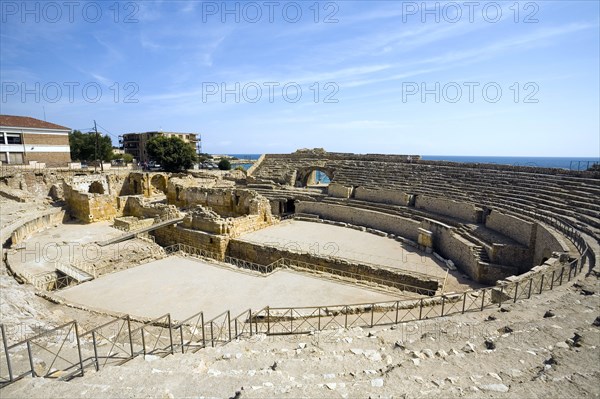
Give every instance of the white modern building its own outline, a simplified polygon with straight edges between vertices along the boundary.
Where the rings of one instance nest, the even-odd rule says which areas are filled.
[[[0,162],[8,164],[29,164],[34,162],[43,163],[49,166],[64,166],[71,161],[69,138],[70,128],[29,117],[6,115],[0,115]]]

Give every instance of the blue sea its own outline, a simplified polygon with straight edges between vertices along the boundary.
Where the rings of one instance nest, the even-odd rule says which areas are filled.
[[[422,160],[434,160],[469,163],[480,163],[501,164],[519,166],[527,166],[538,167],[557,168],[573,170],[585,170],[594,164],[600,162],[600,158],[588,157],[520,157],[498,156],[456,156],[434,155],[423,155]],[[255,160],[259,158],[261,154],[227,154],[242,159],[250,159]],[[246,170],[252,165],[250,164],[236,164],[243,166]]]
[[[521,157],[499,156],[451,156],[429,155],[423,155],[422,160],[435,160],[468,163],[477,163],[500,164],[518,166],[526,166],[552,168],[557,168],[575,170],[585,170],[594,164],[599,162],[600,158],[586,157]]]

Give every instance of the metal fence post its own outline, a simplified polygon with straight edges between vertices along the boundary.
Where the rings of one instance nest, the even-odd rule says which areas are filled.
[[[319,307],[321,306],[317,307],[318,317],[317,315],[318,321],[318,331],[322,330],[321,329],[321,307]]]
[[[533,277],[531,277],[530,280],[529,288],[528,293],[528,299],[531,298],[532,289],[533,281]]]
[[[467,292],[463,293],[463,299],[462,308],[462,312],[460,313],[464,314],[465,312],[466,301],[466,297],[467,293],[465,293]]]
[[[345,308],[345,328],[348,328],[348,307],[347,305],[343,308]]]
[[[271,333],[270,332],[270,307],[268,306],[266,307],[267,313],[267,334]]]
[[[171,317],[170,313],[168,314],[167,315],[169,332],[170,344],[170,350],[171,354],[174,354],[173,333],[172,335],[172,324]]]
[[[554,285],[555,277],[555,270],[552,271],[551,283],[550,290],[552,290]]]
[[[232,341],[231,328],[231,323],[230,310],[227,311],[228,329],[228,333],[229,341],[227,342],[231,342]]]
[[[95,363],[95,367],[96,371],[99,371],[99,364],[98,355],[96,337],[96,333],[94,329],[92,332],[92,338],[94,353]]]
[[[399,312],[399,301],[396,301],[396,305],[395,320],[395,324],[398,324]]]
[[[563,281],[564,267],[564,265],[561,269],[560,278],[559,285],[562,285]]]
[[[372,304],[371,311],[371,329],[374,325],[374,312],[375,304]]]
[[[130,346],[131,354],[130,358],[133,358],[134,356],[133,340],[132,335],[130,319],[129,315],[126,316],[126,317],[128,328],[128,333]]]
[[[445,298],[446,297],[442,296],[442,303],[441,316],[442,318],[444,314],[445,302]]]
[[[214,322],[210,321],[210,325],[211,341],[211,347],[212,347],[216,346],[214,344],[214,336],[213,327],[213,323]]]
[[[481,311],[485,310],[484,309],[484,305],[486,290],[484,290],[483,289],[482,294]]]
[[[250,308],[248,311],[249,315],[248,313],[250,328],[250,336],[254,335],[252,333],[252,312]]]
[[[513,303],[517,303],[516,302],[518,295],[519,282],[518,280],[515,284],[515,291]]]
[[[79,360],[81,371],[81,376],[84,376],[84,372],[83,359],[81,350],[81,346],[78,331],[78,327],[77,322],[74,322],[74,327],[77,345]]]
[[[26,343],[29,360],[30,367],[31,371],[31,375],[32,377],[36,377],[36,374],[34,368],[33,359],[31,351],[31,344],[29,340],[27,340]]]
[[[0,324],[0,332],[2,335],[3,346],[7,361],[7,366],[9,374],[9,381],[13,382],[12,368],[10,360],[7,341],[5,329],[3,324]]]
[[[183,325],[180,324],[178,330],[179,328],[180,342],[181,346],[181,350],[182,354],[185,353],[185,348],[183,334]]]
[[[423,319],[422,318],[423,301],[423,299],[420,299],[420,305],[419,316],[419,320]]]
[[[207,347],[206,346],[205,332],[205,328],[203,312],[201,312],[200,317],[201,315],[202,332],[202,336],[203,348]]]
[[[543,272],[541,275],[541,279],[539,293],[537,294],[541,294],[543,290],[544,280],[544,276],[545,276]]]
[[[142,341],[143,351],[144,356],[146,356],[146,349],[145,340],[144,331],[144,327],[143,325],[140,329]]]
[[[502,305],[504,289],[504,285],[502,285],[501,288],[500,296],[499,301],[499,307],[503,306]]]

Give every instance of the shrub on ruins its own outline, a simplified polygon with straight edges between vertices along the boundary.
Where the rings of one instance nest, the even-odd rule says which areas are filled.
[[[230,161],[224,158],[220,160],[218,164],[218,168],[221,170],[231,170],[231,165]]]
[[[146,143],[146,149],[149,156],[156,164],[160,164],[162,169],[167,171],[174,172],[190,169],[197,160],[197,156],[195,150],[190,144],[186,143],[178,137],[168,137],[160,135],[152,138]]]
[[[73,130],[69,135],[69,141],[71,157],[74,160],[88,162],[96,160],[110,161],[113,155],[112,142],[109,136],[98,135],[94,132],[84,133],[78,130]]]

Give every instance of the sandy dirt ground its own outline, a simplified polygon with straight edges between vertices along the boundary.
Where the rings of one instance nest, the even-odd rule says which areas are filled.
[[[230,268],[224,268],[192,258],[174,256],[152,262],[60,291],[57,295],[69,302],[93,308],[125,313],[140,317],[158,317],[169,312],[176,320],[183,320],[201,311],[210,319],[226,310],[230,310],[233,316],[250,308],[257,311],[268,305],[273,307],[298,306],[312,306],[322,304],[343,304],[397,300],[397,296],[369,290],[347,284],[342,284],[286,270],[280,270],[266,277],[256,274],[235,271]]]
[[[322,256],[330,256],[360,263],[364,263],[398,269],[430,275],[443,280],[448,272],[446,265],[430,255],[392,239],[365,232],[339,226],[310,222],[290,220],[258,231],[242,235],[239,239],[271,246],[281,249],[306,252]],[[471,288],[481,287],[459,271],[449,271],[445,291],[461,291]]]
[[[12,269],[18,272],[26,271],[32,274],[55,270],[55,262],[69,263],[82,262],[95,264],[107,259],[116,262],[126,253],[134,251],[139,252],[148,250],[149,245],[139,240],[131,240],[127,242],[101,247],[96,242],[116,237],[125,233],[110,226],[112,222],[104,221],[91,224],[73,223],[65,223],[42,230],[34,234],[16,248],[8,251],[8,261]]]
[[[414,271],[443,277],[446,273],[446,268],[432,257],[422,254],[411,247],[407,247],[395,240],[369,233],[343,227],[319,223],[292,220],[254,232],[242,235],[240,239],[247,241],[268,244],[281,248],[312,253],[317,255],[344,258],[349,260]]]
[[[568,284],[530,299],[479,312],[371,329],[331,330],[309,335],[276,337],[260,335],[230,343],[222,347],[204,349],[194,354],[179,354],[162,358],[151,356],[137,358],[121,366],[108,367],[68,382],[37,378],[26,378],[3,389],[2,398],[72,398],[79,397],[128,398],[156,397],[161,398],[427,398],[435,397],[468,398],[600,398],[600,300],[597,277],[590,277],[584,281]]]

